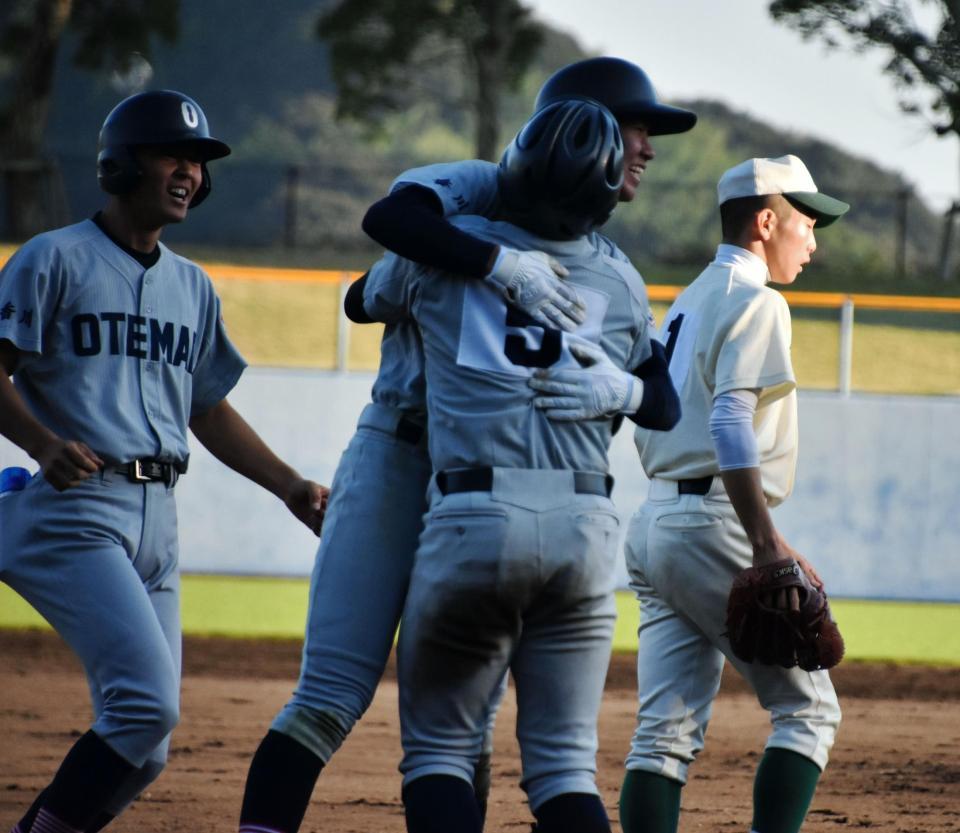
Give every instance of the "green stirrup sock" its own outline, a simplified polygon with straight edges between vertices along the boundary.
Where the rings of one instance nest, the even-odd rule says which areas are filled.
[[[768,748],[764,754],[758,767],[754,785],[754,811],[752,830],[758,833],[799,833],[814,794],[821,771],[813,761],[803,755],[781,748]]]
[[[658,774],[641,770],[627,770],[621,790],[619,809],[620,825],[624,833],[676,833],[678,827],[682,783]]]

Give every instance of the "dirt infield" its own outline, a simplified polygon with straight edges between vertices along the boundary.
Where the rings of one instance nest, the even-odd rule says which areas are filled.
[[[960,670],[846,663],[834,675],[844,710],[844,724],[806,825],[805,831],[869,830],[873,833],[957,833],[960,829]],[[275,712],[289,696],[299,662],[299,645],[289,642],[187,639],[182,723],[175,733],[170,764],[159,780],[109,830],[123,833],[234,831],[249,758]],[[87,686],[73,657],[49,632],[0,632],[0,831],[7,831],[52,774],[69,745],[88,727]],[[322,776],[302,830],[331,833],[402,833],[404,826],[396,765],[399,755],[395,683],[387,679],[367,715]],[[749,830],[752,775],[767,729],[766,715],[729,674],[717,702],[706,749],[692,770],[691,783],[684,789],[681,832]],[[618,790],[635,708],[632,656],[614,657],[601,722],[599,781],[611,819],[616,820]],[[531,819],[517,784],[519,767],[513,731],[514,705],[509,694],[498,724],[488,831],[527,833]]]

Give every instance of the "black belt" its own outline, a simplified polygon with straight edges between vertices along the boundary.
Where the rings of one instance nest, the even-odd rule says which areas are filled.
[[[125,475],[131,482],[163,482],[172,487],[183,473],[187,472],[187,462],[174,462],[151,459],[137,459],[125,464],[117,465],[114,470],[118,473]]]
[[[677,481],[679,494],[689,494],[703,496],[707,494],[711,488],[714,476],[710,475],[699,478],[689,479],[682,479]]]
[[[437,472],[436,479],[437,487],[443,495],[462,492],[479,491],[489,492],[493,489],[494,472],[492,466],[466,469],[454,469]],[[581,494],[591,494],[609,497],[612,491],[614,479],[611,475],[585,471],[574,471],[574,492]]]
[[[415,445],[419,443],[423,436],[425,431],[425,426],[418,423],[405,417],[401,416],[398,421],[395,432],[395,436],[399,439],[410,444]]]

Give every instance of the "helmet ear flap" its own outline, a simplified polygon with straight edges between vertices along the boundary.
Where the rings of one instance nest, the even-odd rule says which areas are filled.
[[[135,189],[141,178],[142,172],[134,154],[125,148],[121,152],[114,148],[101,150],[97,159],[97,177],[100,188],[108,194],[119,195],[131,192]]]
[[[212,188],[212,183],[207,164],[203,163],[201,167],[201,172],[202,176],[200,185],[189,203],[188,208],[194,208],[204,201],[210,193]]]

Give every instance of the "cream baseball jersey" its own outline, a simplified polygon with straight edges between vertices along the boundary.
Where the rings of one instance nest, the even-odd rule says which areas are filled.
[[[709,420],[715,396],[735,389],[757,389],[760,398],[754,420],[764,492],[771,507],[778,504],[790,494],[793,486],[798,443],[795,380],[790,357],[791,327],[789,309],[782,295],[766,285],[767,268],[763,260],[740,247],[720,245],[715,259],[677,298],[666,315],[659,338],[665,344],[671,378],[681,399],[682,418],[670,433],[636,428],[635,440],[646,476],[675,480],[717,475],[719,468],[709,428]]]

